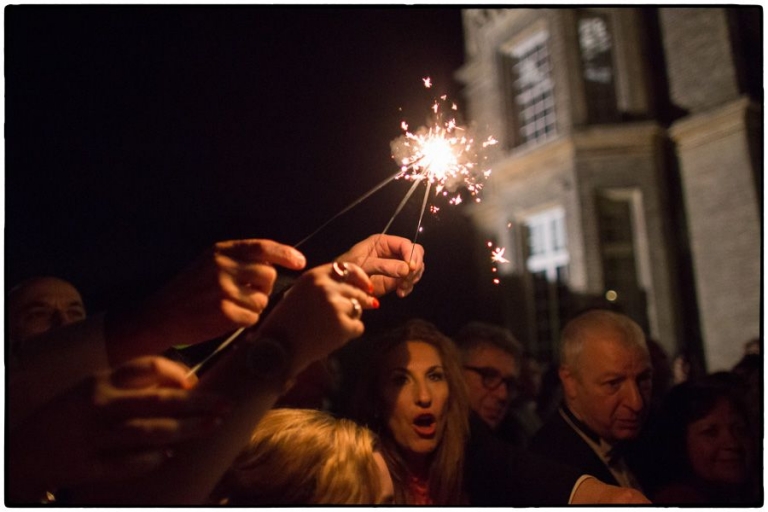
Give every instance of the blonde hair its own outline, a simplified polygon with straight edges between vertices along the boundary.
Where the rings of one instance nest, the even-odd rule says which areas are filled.
[[[274,409],[265,416],[254,431],[248,445],[238,457],[218,485],[213,495],[214,500],[237,506],[264,505],[342,504],[374,504],[382,492],[377,463],[373,457],[379,443],[371,431],[347,419],[337,419],[322,411],[303,409]]]
[[[353,403],[355,418],[378,433],[382,441],[383,453],[391,474],[395,488],[395,500],[397,504],[413,504],[413,499],[408,490],[409,470],[402,453],[387,426],[387,419],[380,414],[386,410],[381,389],[381,365],[388,353],[407,341],[420,341],[431,345],[439,353],[449,389],[446,416],[446,427],[442,437],[431,458],[428,486],[430,497],[436,505],[465,505],[466,498],[463,488],[463,474],[465,455],[465,447],[469,434],[469,405],[466,386],[462,373],[459,354],[453,342],[432,324],[420,319],[412,319],[401,327],[387,333],[370,344],[372,350],[362,384],[357,388]]]

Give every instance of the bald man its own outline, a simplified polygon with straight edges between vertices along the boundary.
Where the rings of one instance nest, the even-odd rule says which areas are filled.
[[[9,334],[12,354],[16,352],[21,343],[32,337],[62,326],[85,319],[86,313],[82,298],[79,292],[70,282],[54,277],[33,277],[17,285],[9,292],[7,305]]]
[[[529,449],[544,456],[571,466],[610,484],[641,490],[637,477],[625,457],[625,450],[630,442],[638,438],[645,421],[650,400],[652,384],[652,367],[645,336],[639,325],[625,315],[606,310],[593,310],[582,314],[568,322],[562,332],[561,341],[559,376],[563,386],[564,402],[558,411],[533,438]]]

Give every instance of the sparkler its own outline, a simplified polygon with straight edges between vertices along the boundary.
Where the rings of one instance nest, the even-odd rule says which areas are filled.
[[[482,168],[480,163],[486,159],[482,154],[482,150],[498,142],[490,136],[479,145],[468,128],[458,125],[455,115],[458,109],[457,105],[448,99],[446,94],[433,101],[427,126],[422,126],[413,132],[409,131],[409,124],[405,121],[400,122],[403,135],[391,142],[392,157],[400,167],[400,173],[395,177],[413,181],[417,184],[424,181],[426,185],[418,222],[413,239],[414,246],[419,233],[431,190],[434,186],[436,196],[441,193],[445,196],[456,193],[458,188],[463,186],[471,195],[476,196],[482,190],[483,182],[490,174],[492,170]],[[458,204],[462,201],[459,193],[449,200],[449,204]],[[431,78],[427,77],[422,79],[426,89],[432,88]],[[390,220],[388,227],[399,212],[399,208]],[[436,212],[438,208],[433,206],[430,211]],[[408,194],[413,192],[413,186]]]
[[[447,201],[453,206],[463,202],[458,189],[463,187],[475,198],[481,191],[485,180],[490,176],[491,170],[482,166],[487,157],[483,154],[485,149],[498,143],[491,135],[478,144],[470,128],[457,124],[456,115],[459,107],[446,96],[442,95],[433,101],[427,123],[411,133],[407,121],[400,122],[403,134],[390,143],[392,156],[401,170],[380,183],[347,206],[298,243],[295,248],[304,243],[337,218],[359,204],[389,183],[398,179],[410,180],[414,182],[379,235],[379,238],[387,233],[392,223],[402,210],[421,182],[426,183],[418,222],[412,242],[415,247],[429,200],[430,191],[434,189],[435,195],[452,196]],[[426,89],[432,89],[432,79],[426,76],[422,81]],[[432,214],[440,209],[432,204],[429,209]]]
[[[420,214],[413,240],[414,248],[429,200],[430,191],[434,188],[436,195],[456,194],[448,200],[449,204],[456,205],[462,202],[458,189],[463,187],[473,196],[477,196],[482,189],[484,181],[489,177],[491,170],[483,167],[480,163],[486,161],[482,151],[498,142],[491,135],[478,144],[470,129],[457,123],[456,119],[457,105],[448,99],[446,94],[433,101],[427,124],[412,132],[405,121],[401,122],[402,135],[390,143],[393,158],[399,166],[399,171],[381,182],[337,213],[296,244],[296,248],[308,241],[333,221],[356,206],[394,180],[401,179],[410,180],[414,182],[397,207],[394,213],[372,246],[372,251],[376,246],[380,237],[384,235],[422,182],[426,183]],[[228,338],[211,354],[200,363],[190,370],[189,374],[197,373],[208,361],[229,345],[245,331],[241,327]],[[433,85],[429,76],[422,79],[425,88],[430,89]],[[434,205],[430,207],[430,213],[435,213],[440,209]],[[497,256],[503,258],[503,248]],[[365,257],[364,263],[372,252]]]

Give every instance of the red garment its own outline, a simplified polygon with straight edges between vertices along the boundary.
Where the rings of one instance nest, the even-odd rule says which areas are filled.
[[[414,501],[412,505],[433,505],[434,503],[429,494],[428,483],[427,481],[423,481],[414,476],[411,476],[408,483],[408,490]]]

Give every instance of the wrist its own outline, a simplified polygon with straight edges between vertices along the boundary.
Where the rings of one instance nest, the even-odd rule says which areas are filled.
[[[293,356],[290,347],[277,338],[263,336],[247,342],[245,355],[247,372],[259,380],[287,382],[292,376]]]

